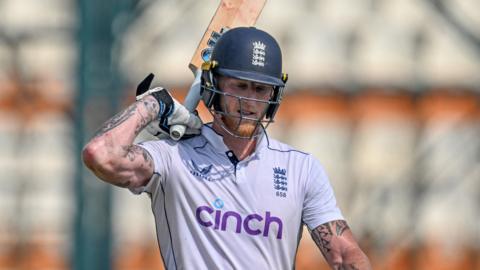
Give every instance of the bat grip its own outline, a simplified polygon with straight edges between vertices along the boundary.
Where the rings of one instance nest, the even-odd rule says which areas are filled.
[[[183,105],[186,107],[189,112],[194,112],[201,98],[200,96],[201,78],[202,70],[198,69],[195,74],[195,78],[188,92]],[[181,124],[177,124],[170,127],[170,137],[174,140],[178,141],[184,134],[186,130],[186,126]]]

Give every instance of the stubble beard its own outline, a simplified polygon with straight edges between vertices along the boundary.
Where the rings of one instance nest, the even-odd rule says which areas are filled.
[[[225,125],[230,131],[236,135],[243,137],[251,137],[256,131],[257,123],[256,121],[248,120],[243,120],[239,118],[222,115],[222,120]]]

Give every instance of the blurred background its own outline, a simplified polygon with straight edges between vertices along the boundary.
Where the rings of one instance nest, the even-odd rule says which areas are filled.
[[[283,50],[284,70],[290,74],[289,84],[275,124],[269,127],[270,135],[315,155],[327,169],[340,206],[359,242],[370,258],[375,269],[480,269],[480,138],[479,134],[480,48],[480,1],[472,0],[269,0],[256,26],[275,35]],[[133,101],[136,84],[150,72],[156,73],[155,84],[169,88],[181,100],[193,78],[187,65],[219,1],[87,0],[0,0],[0,269],[162,269],[155,231],[155,226],[148,196],[134,196],[126,190],[110,186],[97,180],[81,163],[80,152],[84,144],[104,121]],[[327,269],[322,256],[306,232],[297,255],[297,269]],[[202,118],[208,121],[208,115],[202,110]]]

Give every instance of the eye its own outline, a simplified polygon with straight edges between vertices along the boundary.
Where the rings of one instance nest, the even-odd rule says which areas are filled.
[[[265,85],[256,85],[255,88],[256,93],[262,96],[266,96],[271,95],[273,88],[273,87]]]
[[[266,86],[257,85],[256,88],[255,88],[258,93],[263,93],[269,90]]]
[[[235,84],[236,88],[243,90],[247,89],[248,88],[248,84],[243,82],[239,82]]]

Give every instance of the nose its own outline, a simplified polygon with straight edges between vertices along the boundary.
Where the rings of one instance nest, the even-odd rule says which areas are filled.
[[[252,98],[256,99],[258,98],[258,94],[255,90],[254,87],[249,87],[249,88],[247,92],[247,96],[248,98]]]

